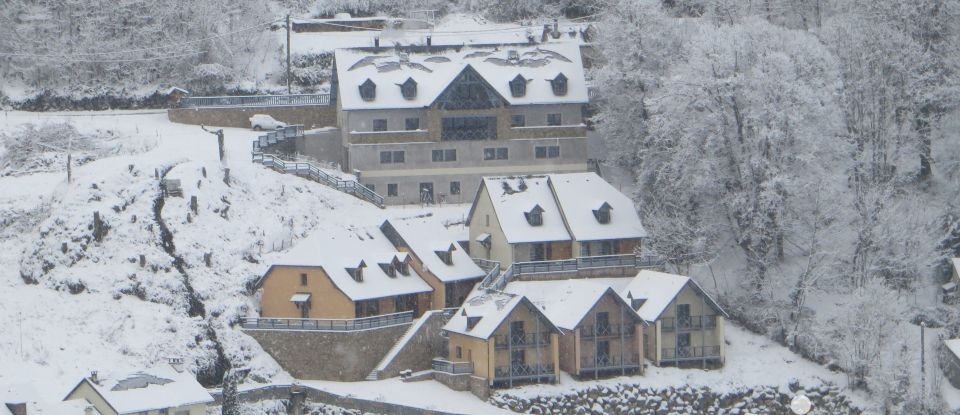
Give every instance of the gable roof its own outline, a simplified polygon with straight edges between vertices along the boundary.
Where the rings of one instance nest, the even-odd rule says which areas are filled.
[[[467,300],[442,329],[445,331],[483,339],[489,339],[508,316],[519,306],[524,305],[543,320],[549,330],[559,333],[559,330],[530,300],[523,296],[493,291],[487,292],[475,290],[475,295]],[[468,317],[479,317],[480,319],[473,328],[468,327]]]
[[[954,272],[958,275],[960,275],[960,258],[954,258],[952,259],[952,263],[954,270]]]
[[[728,315],[694,280],[686,276],[671,274],[648,270],[641,270],[619,294],[629,303],[631,298],[636,300],[641,299],[646,300],[637,310],[637,314],[648,322],[653,322],[659,319],[669,304],[688,286],[695,290],[716,312],[728,318]]]
[[[549,175],[549,181],[573,238],[580,241],[643,238],[647,235],[633,201],[602,178],[591,172],[556,174]],[[611,208],[609,223],[601,224],[592,212],[607,203]]]
[[[944,344],[947,346],[948,350],[958,358],[960,358],[960,338],[952,339],[944,340]]]
[[[119,376],[112,379],[103,379],[96,384],[85,377],[67,396],[69,397],[81,384],[86,383],[107,402],[109,406],[119,414],[128,414],[196,404],[208,404],[214,402],[212,396],[200,385],[192,374],[188,372],[178,372],[169,366],[163,365],[145,370]]]
[[[398,243],[408,247],[415,256],[423,263],[425,268],[443,282],[459,281],[478,278],[482,278],[485,274],[483,270],[475,264],[468,254],[455,243],[447,238],[448,233],[443,230],[441,225],[433,220],[425,218],[414,218],[405,220],[385,221],[379,229],[390,239],[394,246],[399,248]],[[436,255],[434,251],[451,246],[455,247],[451,254],[453,264],[446,264]],[[400,239],[395,241],[391,238],[391,229]]]
[[[508,243],[517,243],[551,241],[569,241],[571,238],[549,186],[547,176],[536,176],[484,177],[481,182],[477,198],[485,188],[491,200],[496,215]],[[532,226],[527,221],[525,214],[538,205],[542,210],[542,225]],[[468,224],[472,219],[477,200],[475,199],[468,218]]]
[[[402,275],[398,273],[392,277],[376,264],[392,262],[394,258],[405,259],[408,254],[398,251],[376,226],[350,229],[341,229],[335,232],[318,232],[304,240],[273,264],[264,274],[258,282],[258,286],[262,286],[275,267],[320,267],[335,286],[353,301],[365,300],[393,296],[429,292],[433,290],[411,266],[410,275]],[[347,268],[355,268],[361,263],[367,264],[363,271],[363,280],[358,282],[347,272]]]
[[[551,281],[512,281],[504,288],[506,292],[527,297],[536,306],[541,309],[545,316],[559,328],[570,331],[575,330],[589,313],[605,297],[609,297],[628,310],[628,317],[646,324],[625,300],[614,290],[610,286],[586,280],[555,280]]]
[[[340,105],[343,110],[401,108],[424,108],[432,104],[436,99],[467,66],[472,67],[509,105],[583,103],[589,102],[579,46],[573,42],[544,45],[510,45],[450,48],[440,48],[428,51],[391,48],[378,48],[336,49],[335,58]],[[361,99],[357,87],[368,78],[378,85],[377,98],[367,103]],[[528,79],[526,95],[518,97],[512,97],[508,83],[518,75]],[[568,93],[559,97],[553,93],[550,81],[562,72],[568,79]],[[417,96],[413,99],[403,99],[399,86],[410,77],[418,83]],[[515,51],[519,59],[510,59],[510,51]]]

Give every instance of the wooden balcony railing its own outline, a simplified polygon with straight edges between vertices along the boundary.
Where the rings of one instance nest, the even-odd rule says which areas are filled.
[[[437,358],[432,359],[432,367],[435,371],[453,374],[473,374],[473,366],[472,362],[452,362],[445,359]]]
[[[622,358],[619,356],[599,355],[595,358],[592,356],[585,356],[581,355],[581,370],[586,369],[617,369],[624,368],[631,369],[640,367],[639,359],[635,356],[627,355]]]
[[[591,339],[597,337],[618,337],[622,334],[626,337],[631,337],[635,332],[635,326],[631,324],[622,326],[613,324],[595,326],[591,325],[585,325],[581,327],[581,339]]]
[[[245,318],[241,325],[242,329],[265,330],[307,330],[330,331],[355,331],[404,324],[412,322],[414,318],[414,311],[403,312],[355,319],[320,319],[286,318]]]
[[[549,332],[542,332],[540,333],[530,333],[499,335],[495,335],[495,347],[498,349],[516,348],[525,347],[537,347],[551,344],[551,336]]]
[[[553,364],[512,364],[508,366],[499,366],[495,368],[495,380],[518,380],[534,378],[538,378],[544,376],[550,376],[554,375],[554,368]]]
[[[720,358],[720,346],[688,346],[686,347],[662,348],[661,353],[661,360],[679,361],[688,360],[696,360],[716,358]]]
[[[665,318],[661,319],[661,330],[666,332],[679,331],[687,331],[709,329],[716,328],[717,318],[715,315],[709,315],[707,316],[693,316],[681,318]]]

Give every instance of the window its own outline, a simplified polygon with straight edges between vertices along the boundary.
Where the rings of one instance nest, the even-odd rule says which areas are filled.
[[[410,100],[414,99],[416,97],[417,89],[417,84],[412,78],[408,78],[404,83],[400,85],[402,95],[405,99]]]
[[[376,192],[376,189],[374,184],[366,184],[365,186],[372,192]]]
[[[511,351],[511,366],[526,366],[525,357],[525,349],[515,349]]]
[[[453,265],[452,256],[452,252],[454,248],[452,245],[446,250],[439,250],[435,251],[436,255],[441,259],[441,261],[448,265]]]
[[[482,317],[478,316],[468,316],[467,319],[467,329],[470,330],[472,329],[478,324]]]
[[[544,211],[539,205],[535,205],[530,211],[524,212],[527,222],[532,226],[541,226],[543,222],[542,215]]]
[[[535,146],[535,158],[539,159],[552,158],[558,158],[560,154],[560,146]]]
[[[375,98],[376,85],[372,80],[368,79],[364,83],[359,86],[359,92],[361,96],[364,101],[373,101]]]
[[[441,140],[485,140],[489,139],[494,140],[497,138],[496,117],[484,116],[469,116],[465,117],[443,117],[441,125]]]
[[[530,261],[545,261],[550,256],[550,252],[549,245],[544,243],[533,243],[530,247]]]
[[[547,114],[547,125],[550,126],[558,126],[562,125],[562,115],[559,113],[554,113],[550,114]]]
[[[486,215],[485,216],[485,226],[488,227],[490,226],[490,215],[488,214]]]
[[[468,66],[450,84],[446,89],[436,100],[437,108],[445,110],[486,109],[502,106],[502,101],[499,95],[472,67]]]
[[[396,269],[400,272],[401,275],[408,276],[409,274],[409,265],[407,262],[397,261],[395,265],[394,265]]]
[[[521,127],[525,126],[525,115],[521,114],[514,114],[512,115],[511,116],[511,127]]]
[[[417,313],[417,301],[416,294],[410,294],[406,295],[402,295],[394,297],[395,307],[395,312],[413,311],[416,316]]]
[[[373,131],[387,131],[387,120],[385,119],[374,119],[372,123],[373,123]]]
[[[365,317],[374,316],[379,314],[379,304],[378,300],[366,300],[364,301],[359,301],[355,303],[355,314],[356,318],[360,318]]]
[[[392,264],[384,263],[379,263],[380,268],[383,270],[386,275],[392,278],[396,277],[396,270]]]
[[[446,149],[444,150],[432,150],[432,161],[437,162],[445,162],[456,161],[456,149]]]
[[[359,282],[363,282],[363,264],[362,261],[360,266],[353,268],[345,268],[348,273],[355,281]]]
[[[561,72],[557,77],[550,81],[552,90],[555,95],[561,96],[566,95],[567,91],[567,78]]]
[[[390,197],[394,197],[398,196],[398,185],[394,183],[390,183],[392,184],[387,184],[387,196]]]
[[[461,189],[460,182],[458,181],[451,181],[450,184],[450,194],[453,195],[458,195],[461,193]]]
[[[510,85],[511,95],[514,97],[522,97],[525,95],[526,87],[526,80],[523,76],[518,74],[514,79],[510,81]]]
[[[301,286],[305,286],[309,284],[308,283],[307,274],[303,273],[301,273],[300,276],[300,284]]]
[[[691,313],[689,304],[676,304],[676,316],[677,326],[683,328],[687,328],[691,327]]]
[[[597,221],[602,224],[608,224],[610,221],[610,211],[612,208],[608,203],[604,202],[599,208],[592,211]]]
[[[499,148],[484,148],[484,160],[508,160],[508,148],[504,147]]]
[[[462,350],[461,346],[456,346],[455,353],[456,358],[460,359],[461,357],[462,359]]]
[[[596,331],[601,334],[606,334],[610,332],[610,328],[609,313],[607,312],[598,312],[596,315]]]
[[[420,126],[420,119],[418,118],[406,118],[405,121],[405,130],[410,131],[419,130]]]
[[[397,163],[403,163],[405,160],[405,151],[380,151],[380,164]]]

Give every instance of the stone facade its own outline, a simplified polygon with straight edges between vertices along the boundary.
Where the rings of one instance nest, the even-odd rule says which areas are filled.
[[[456,415],[451,413],[407,406],[341,395],[301,385],[271,385],[266,387],[238,391],[238,400],[245,403],[274,400],[287,400],[302,404],[306,402],[317,402],[351,410],[359,411],[364,414],[395,414],[418,415]],[[211,393],[216,401],[216,405],[222,405],[222,392]],[[294,407],[290,413],[298,413]]]
[[[299,106],[233,107],[189,108],[177,108],[168,110],[168,119],[173,122],[188,124],[224,127],[250,128],[249,118],[255,114],[266,114],[278,120],[292,125],[299,124],[308,129],[324,127],[337,125],[336,107],[332,105],[309,105]]]
[[[344,332],[297,330],[243,330],[252,337],[286,370],[295,378],[313,380],[361,381],[373,370],[375,366],[408,329],[410,324],[358,331]]]
[[[401,371],[405,370],[420,371],[430,369],[433,357],[444,357],[447,353],[447,339],[440,335],[442,328],[447,320],[444,316],[442,311],[436,311],[425,314],[422,318],[427,320],[419,324],[417,330],[407,342],[399,347],[402,347],[389,362],[381,362],[381,368],[378,374],[380,379],[398,376]]]

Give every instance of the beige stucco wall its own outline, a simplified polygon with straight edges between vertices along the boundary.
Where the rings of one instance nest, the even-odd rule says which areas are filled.
[[[490,378],[490,349],[492,345],[492,339],[488,344],[487,340],[477,338],[456,333],[449,333],[449,360],[453,362],[472,362],[474,369],[474,375],[479,377],[486,378]],[[457,359],[456,352],[457,347],[461,347],[461,357]]]
[[[355,307],[353,302],[333,284],[321,267],[304,267],[274,266],[263,283],[261,301],[261,316],[275,318],[301,318],[300,310],[289,300],[293,295],[299,293],[311,293],[311,305],[308,318],[344,319],[355,318]],[[308,283],[305,287],[300,285],[300,276],[303,272],[307,274]],[[381,313],[385,313],[381,308]]]
[[[529,334],[538,332],[543,333],[550,333],[551,329],[548,322],[533,311],[524,304],[517,306],[514,310],[498,327],[494,332],[494,336],[505,336],[509,335],[511,323],[519,321],[523,321],[524,331]],[[538,347],[524,347],[525,353],[525,360],[527,364],[532,364],[536,363],[545,364],[551,364],[555,362],[554,349],[557,345],[558,338],[553,338],[551,344]],[[510,365],[510,350],[506,349],[499,349],[495,351],[495,358],[493,364],[494,368],[504,366]]]
[[[511,245],[507,242],[506,238],[494,209],[488,190],[484,187],[480,191],[469,227],[471,256],[488,259],[500,262],[503,270],[513,262],[513,254]],[[477,236],[488,232],[491,236],[491,248],[485,248],[476,241]]]
[[[680,293],[667,307],[660,318],[676,318],[676,305],[681,304],[689,304],[691,317],[704,316],[716,316],[717,320],[716,328],[704,330],[689,330],[690,338],[690,347],[713,346],[720,346],[721,360],[725,360],[725,353],[723,329],[723,317],[717,314],[704,299],[688,284]],[[677,331],[665,331],[659,327],[658,348],[676,348]],[[662,350],[658,350],[658,354],[662,354]]]

